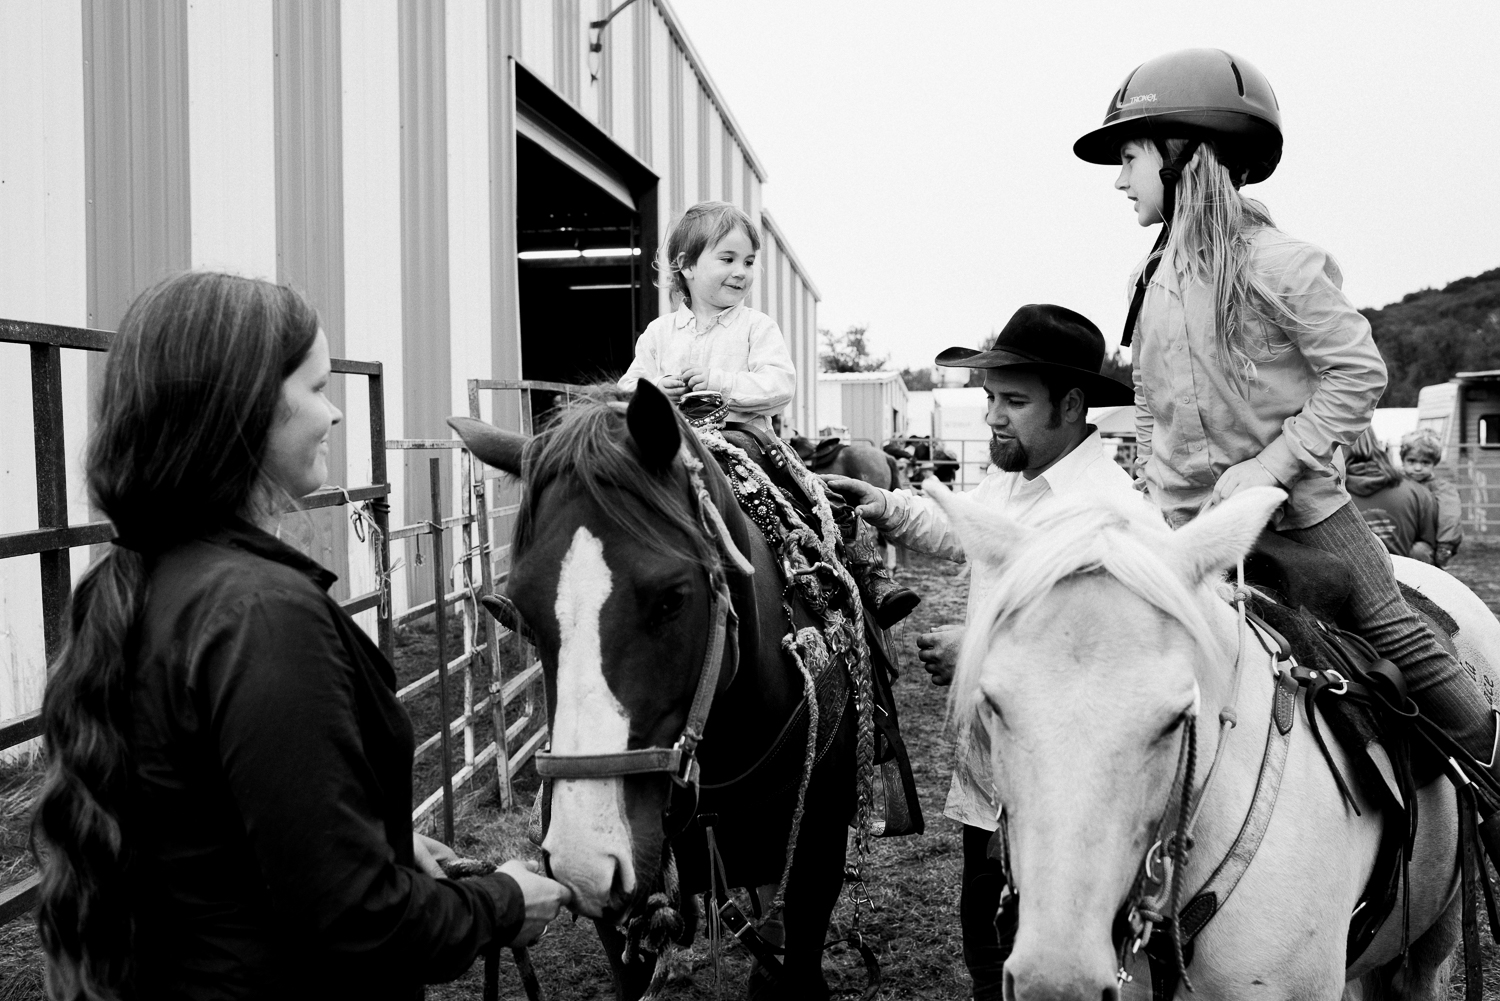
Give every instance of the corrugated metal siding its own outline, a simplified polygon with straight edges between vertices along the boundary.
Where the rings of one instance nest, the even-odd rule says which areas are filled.
[[[189,180],[187,0],[168,0],[148,4],[120,3],[115,0],[84,0],[83,29],[88,262],[88,324],[114,330],[134,296],[161,277],[191,265],[191,208]]]
[[[346,357],[344,304],[342,98],[340,7],[276,0],[273,6],[274,63],[276,279],[301,289],[318,311],[333,357]],[[311,554],[339,575],[334,594],[341,598],[349,597],[348,523],[343,510],[327,509],[312,514],[316,531]],[[329,477],[337,484],[348,486],[348,424],[337,427],[330,437]],[[347,406],[345,378],[333,378],[328,395],[341,410]]]
[[[448,201],[447,179],[446,10],[443,0],[419,4],[398,4],[400,57],[402,306],[405,437],[448,437],[444,418],[452,412],[450,332]],[[408,518],[425,519],[435,516],[431,511],[428,455],[418,452],[403,453],[407,473],[406,498]],[[414,600],[431,598],[431,578],[412,563],[407,570]],[[450,458],[443,456],[446,481],[451,482]]]
[[[517,236],[514,221],[517,217],[515,105],[515,78],[512,58],[519,44],[520,29],[517,6],[512,3],[486,4],[489,28],[490,176],[490,228],[492,279],[491,294],[491,366],[488,373],[474,372],[475,377],[513,378],[521,371],[521,348],[519,314],[519,274]],[[502,394],[502,399],[495,400],[492,419],[501,426],[519,431],[521,424],[520,404],[513,394]],[[631,94],[631,101],[638,101],[639,94]],[[639,109],[636,105],[636,121],[639,128]]]
[[[78,147],[16,140],[6,154],[21,161],[6,197],[23,199],[21,238],[33,241],[33,218],[77,217],[77,237],[45,235],[46,282],[60,302],[75,285],[77,314],[34,308],[37,296],[9,296],[31,318],[114,327],[138,292],[165,274],[204,262],[291,280],[319,307],[334,353],[384,362],[390,436],[447,435],[440,418],[467,406],[460,389],[466,376],[516,377],[520,372],[515,161],[515,69],[517,59],[661,177],[659,189],[639,195],[649,248],[688,203],[709,197],[734,201],[760,222],[765,172],[665,0],[638,0],[604,32],[602,52],[591,58],[588,22],[612,10],[619,0],[361,0],[357,2],[232,4],[83,0],[4,11],[0,66],[31,65],[17,53],[48,52],[50,64],[73,67],[79,110],[63,112],[79,135]],[[782,235],[768,232],[754,303],[779,319],[800,374],[788,420],[811,428],[816,377],[816,292]],[[393,523],[408,523],[424,509],[426,474],[393,462]],[[349,481],[369,476],[365,449],[349,447],[332,461]],[[368,408],[362,391],[345,398],[348,442],[367,427]],[[84,358],[70,381],[69,413],[84,412]],[[31,90],[12,86],[0,102],[13,105]],[[362,587],[373,582],[358,565],[347,578]],[[405,581],[396,580],[396,605],[406,604]],[[72,170],[77,184],[51,183]],[[7,135],[32,136],[24,122]],[[474,127],[477,104],[486,127]],[[496,420],[514,425],[504,407]],[[461,52],[470,70],[454,68]]]

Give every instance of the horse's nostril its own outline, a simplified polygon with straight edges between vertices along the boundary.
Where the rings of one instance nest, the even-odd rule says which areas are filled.
[[[1101,996],[1101,1001],[1119,1001],[1119,992],[1117,986],[1111,986],[1103,989]]]

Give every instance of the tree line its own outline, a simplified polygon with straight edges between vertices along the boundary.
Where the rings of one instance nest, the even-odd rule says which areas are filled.
[[[1421,387],[1446,382],[1457,372],[1500,369],[1500,267],[1471,277],[1461,278],[1438,289],[1422,289],[1383,307],[1360,310],[1370,323],[1377,346],[1388,366],[1388,386],[1379,404],[1383,407],[1415,407]],[[819,332],[824,345],[821,361],[824,372],[880,371],[886,367],[890,356],[874,356],[868,348],[868,325],[856,325],[839,334],[825,329]],[[1117,350],[1105,360],[1104,374],[1129,385],[1132,378],[1129,356]],[[901,374],[908,390],[918,391],[936,388],[931,368],[903,368]],[[979,385],[978,373],[972,373],[968,385]],[[980,347],[994,343],[994,332]]]

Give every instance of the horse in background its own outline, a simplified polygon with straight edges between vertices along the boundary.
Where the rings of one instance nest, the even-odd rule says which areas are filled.
[[[692,893],[709,891],[704,825],[711,817],[730,886],[759,887],[781,880],[803,766],[809,714],[803,704],[804,677],[783,648],[783,637],[817,623],[796,587],[783,594],[779,556],[735,501],[729,481],[678,412],[655,386],[643,379],[631,397],[608,385],[591,388],[532,440],[466,417],[449,420],[477,459],[524,479],[506,591],[542,662],[553,756],[601,761],[655,748],[665,753],[682,739],[710,664],[719,673],[697,758],[702,784],[653,773],[552,779],[542,803],[542,848],[550,875],[575,891],[578,912],[594,919],[621,999],[640,998],[653,974],[645,959],[624,962],[626,921],[649,910],[652,896],[679,879],[685,912]],[[822,971],[824,938],[842,883],[847,830],[855,809],[855,724],[852,684],[839,703],[823,706],[818,758],[809,778],[785,897],[783,982],[752,970],[748,997],[756,999],[824,999],[829,993]],[[726,620],[714,596],[725,585],[731,594],[722,657],[712,656],[712,636],[722,635]]]
[[[904,484],[896,460],[881,449],[864,442],[844,442],[836,437],[815,441],[795,434],[788,442],[809,469],[817,474],[832,474],[858,479],[886,490],[900,489]]]
[[[1000,567],[1003,574],[967,633],[950,698],[950,717],[973,768],[992,780],[1003,811],[1002,831],[1020,916],[1006,974],[1009,1001],[1119,999],[1120,915],[1126,913],[1180,789],[1199,796],[1211,768],[1219,773],[1200,811],[1189,857],[1177,873],[1187,902],[1231,850],[1252,802],[1270,730],[1275,662],[1254,638],[1246,642],[1221,578],[1252,546],[1285,493],[1266,487],[1241,492],[1174,533],[1147,509],[1063,504],[1024,527],[942,487],[928,486],[959,534],[969,558]],[[1356,790],[1362,816],[1347,809],[1301,708],[1297,708],[1280,793],[1253,861],[1194,944],[1189,975],[1199,996],[1231,998],[1446,997],[1444,966],[1458,939],[1457,797],[1446,778],[1431,782],[1417,793],[1419,823],[1410,860],[1409,951],[1402,963],[1402,901],[1346,969],[1346,936],[1383,836],[1379,807]],[[1398,559],[1397,576],[1435,601],[1455,619],[1479,670],[1490,676],[1500,659],[1500,622],[1474,594],[1434,567]],[[1146,963],[1135,962],[1131,996],[1149,996]],[[1335,743],[1329,747],[1342,774],[1350,774],[1348,756]],[[1221,710],[1238,716],[1236,729],[1218,728]],[[1189,728],[1197,731],[1196,757],[1186,749]]]
[[[933,476],[946,485],[953,483],[957,477],[959,463],[957,457],[939,445],[934,444],[930,436],[909,436],[903,439],[893,439],[893,441],[903,441],[911,451],[912,461],[909,478],[912,485],[918,485],[929,476]]]

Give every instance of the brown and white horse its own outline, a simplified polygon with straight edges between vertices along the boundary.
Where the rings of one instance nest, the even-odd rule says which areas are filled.
[[[1187,901],[1228,853],[1254,796],[1273,698],[1273,660],[1253,641],[1241,652],[1238,615],[1224,597],[1223,575],[1247,552],[1285,494],[1267,487],[1242,492],[1174,533],[1144,507],[1060,506],[1025,528],[929,481],[927,487],[951,518],[970,558],[1003,568],[997,586],[968,631],[951,695],[951,714],[979,774],[992,781],[1007,824],[1011,874],[1019,895],[1019,927],[1005,973],[1007,1001],[1115,1001],[1120,992],[1115,922],[1172,796],[1189,719],[1202,714],[1192,788],[1200,790],[1215,758],[1220,772],[1202,806],[1190,857],[1180,873]],[[1382,820],[1362,797],[1362,817],[1346,807],[1299,707],[1279,794],[1262,842],[1235,889],[1197,939],[1188,974],[1200,997],[1231,998],[1333,998],[1390,992],[1434,1001],[1443,995],[1443,967],[1457,940],[1455,794],[1445,779],[1419,792],[1420,823],[1410,867],[1410,954],[1398,977],[1401,906],[1362,956],[1346,970],[1345,935],[1377,855]],[[1400,560],[1398,574],[1448,610],[1460,627],[1465,659],[1489,675],[1500,660],[1500,624],[1477,597],[1438,569]],[[1238,723],[1219,746],[1215,722],[1224,706],[1237,714]],[[1143,992],[1149,982],[1145,961],[1137,961],[1127,992]],[[1349,763],[1335,747],[1339,767],[1349,775]]]
[[[802,676],[781,648],[784,635],[813,623],[795,588],[783,599],[778,557],[736,503],[728,480],[661,392],[644,380],[631,397],[607,385],[588,390],[533,440],[464,417],[451,420],[476,458],[525,478],[506,590],[537,644],[546,685],[552,756],[584,762],[673,747],[685,731],[700,678],[713,659],[718,683],[696,759],[701,766],[701,799],[663,773],[554,778],[544,812],[543,850],[551,874],[575,892],[578,912],[595,919],[623,999],[641,995],[652,969],[643,962],[623,965],[621,924],[662,886],[664,850],[670,841],[685,894],[707,890],[704,822],[712,821],[731,887],[776,884],[781,876],[808,731]],[[852,710],[823,722],[832,738],[811,776],[786,897],[784,983],[752,976],[751,998],[826,998],[821,962],[828,921],[842,884],[847,825],[854,810],[854,719]],[[739,631],[718,660],[711,655],[719,580],[727,582]],[[754,573],[726,558],[730,547],[749,560]]]

